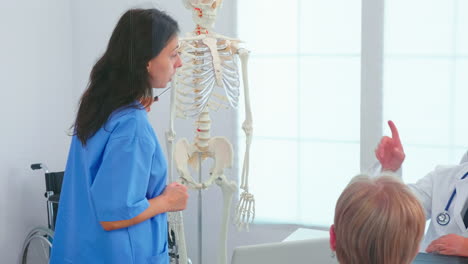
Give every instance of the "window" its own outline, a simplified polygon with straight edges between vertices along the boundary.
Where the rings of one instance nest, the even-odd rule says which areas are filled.
[[[238,34],[251,52],[249,67],[250,89],[254,119],[254,134],[251,159],[250,184],[257,203],[257,222],[293,223],[327,228],[332,222],[336,200],[350,179],[375,161],[373,151],[383,133],[390,134],[386,121],[391,118],[398,126],[407,157],[403,169],[405,182],[415,182],[439,164],[457,164],[467,148],[468,122],[465,122],[465,100],[468,96],[468,24],[468,1],[458,0],[325,0],[257,1],[238,0]],[[239,115],[239,125],[244,120],[242,110]],[[243,146],[244,138],[240,137],[238,146]],[[244,155],[241,147],[239,154]]]
[[[431,170],[438,164],[453,164],[458,162],[466,150],[468,130],[465,114],[466,110],[464,99],[468,98],[468,38],[466,33],[468,29],[468,1],[456,0],[394,0],[386,2],[384,58],[384,84],[383,89],[384,97],[384,120],[391,118],[397,120],[407,156],[404,167],[404,179],[408,182],[414,182]]]
[[[254,136],[251,151],[250,189],[256,198],[256,220],[262,222],[297,223],[307,225],[328,225],[331,221],[336,200],[351,177],[359,172],[360,124],[360,57],[361,6],[359,0],[308,0],[278,1],[266,0],[258,1],[238,0],[238,35],[252,53],[249,62],[249,83],[254,123]],[[240,106],[239,123],[243,122],[244,115]],[[243,146],[245,138],[241,137],[238,146]],[[244,150],[239,150],[241,157]]]

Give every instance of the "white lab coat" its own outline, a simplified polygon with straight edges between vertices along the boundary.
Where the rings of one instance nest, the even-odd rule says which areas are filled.
[[[462,157],[460,165],[448,166],[439,166],[434,170],[418,181],[414,184],[408,184],[408,186],[420,201],[425,211],[426,217],[429,221],[429,226],[420,247],[420,252],[425,252],[428,245],[434,240],[444,235],[451,234],[455,234],[468,237],[468,229],[464,226],[463,217],[468,207],[468,177],[462,180],[463,175],[468,172],[468,152]],[[448,225],[442,226],[437,223],[436,218],[439,213],[443,212],[455,187],[457,192],[448,210],[451,219]],[[378,162],[366,171],[367,175],[380,175],[381,166]],[[401,169],[394,175],[401,178]]]
[[[463,163],[468,162],[468,150],[461,159],[460,164]]]
[[[409,187],[421,202],[425,210],[427,219],[430,219],[429,226],[419,250],[424,251],[432,241],[444,235],[451,234],[455,234],[468,237],[468,232],[463,221],[463,217],[468,207],[468,177],[462,180],[463,175],[468,172],[468,163],[467,162],[454,166],[439,166],[434,170],[414,184],[408,184]],[[439,225],[436,220],[438,214],[443,212],[452,194],[454,189],[456,189],[456,194],[448,210],[451,220],[447,225],[443,226]]]

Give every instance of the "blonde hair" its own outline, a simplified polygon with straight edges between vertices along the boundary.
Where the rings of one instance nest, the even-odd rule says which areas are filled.
[[[336,238],[336,254],[340,263],[351,264],[371,264],[375,263],[382,264],[404,264],[411,263],[419,250],[419,245],[424,233],[425,223],[425,215],[421,204],[408,188],[397,178],[390,176],[384,176],[373,178],[363,175],[357,175],[347,186],[339,198],[336,205],[334,222]]]

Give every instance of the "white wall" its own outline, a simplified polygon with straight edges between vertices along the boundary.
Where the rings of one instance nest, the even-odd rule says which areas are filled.
[[[23,239],[29,229],[39,224],[46,224],[46,215],[42,193],[44,186],[42,175],[29,169],[30,162],[45,161],[53,171],[64,169],[70,138],[65,134],[72,123],[79,99],[87,84],[91,68],[104,51],[111,33],[120,15],[129,7],[156,7],[166,11],[178,21],[183,35],[194,28],[190,12],[184,8],[180,0],[170,1],[166,0],[152,1],[125,0],[101,1],[88,0],[72,1],[54,0],[40,1],[29,0],[19,2],[13,1],[0,3],[0,10],[4,11],[0,17],[0,78],[4,100],[0,105],[1,136],[0,164],[3,171],[0,181],[0,233],[0,254],[2,263],[14,263],[17,259]],[[214,186],[203,193],[203,263],[216,264],[222,199],[219,187]],[[294,230],[295,226],[253,226],[250,233],[239,233],[231,226],[228,245],[230,258],[234,246],[279,241]],[[195,264],[198,260],[197,203],[197,193],[192,191],[188,209],[184,213],[189,254]],[[164,133],[168,128],[169,91],[152,108],[150,119],[157,132],[161,145],[165,147]],[[236,134],[242,131],[235,127],[236,111],[223,112],[211,115],[214,121],[212,135],[224,135],[234,143]],[[215,31],[228,36],[235,36],[235,1],[225,0],[223,8],[219,14]],[[193,139],[192,122],[177,121],[176,128],[178,137]],[[236,177],[239,168],[234,168],[229,172],[232,179]]]
[[[68,129],[73,122],[71,107],[72,102],[71,41],[70,1],[60,0],[51,0],[43,1],[31,0],[15,1],[0,1],[0,80],[1,90],[0,117],[0,239],[0,263],[16,263],[20,248],[27,231],[38,224],[46,225],[45,200],[43,194],[45,188],[43,174],[31,171],[29,167],[31,163],[46,162],[50,169],[63,170],[68,149]]]

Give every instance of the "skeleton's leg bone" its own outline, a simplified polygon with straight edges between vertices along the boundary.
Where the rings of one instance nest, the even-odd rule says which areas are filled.
[[[170,239],[174,239],[177,247],[177,253],[179,256],[180,263],[187,263],[187,254],[185,240],[185,236],[182,216],[182,212],[169,212],[168,215],[168,235],[171,236],[173,231],[175,237]],[[170,183],[174,181],[173,169],[174,157],[174,142],[176,134],[174,128],[174,122],[176,114],[175,101],[175,95],[176,91],[175,86],[175,81],[171,81],[171,94],[170,117],[169,130],[165,132],[166,139],[168,162],[168,179]]]
[[[173,230],[175,235],[175,240],[178,250],[177,252],[179,257],[179,262],[177,262],[181,264],[184,263],[184,264],[188,262],[188,260],[186,248],[185,233],[184,231],[183,216],[181,211],[177,212],[172,212],[168,213],[169,227],[169,235],[171,235],[171,230]]]
[[[230,216],[231,203],[233,195],[238,187],[234,181],[228,181],[224,175],[218,175],[216,180],[216,184],[220,186],[223,193],[223,212],[221,229],[220,238],[220,245],[218,259],[218,264],[227,264],[227,242],[228,224],[228,220]]]

